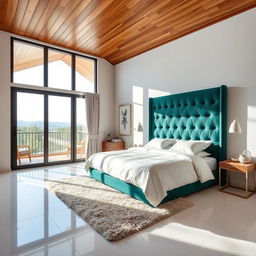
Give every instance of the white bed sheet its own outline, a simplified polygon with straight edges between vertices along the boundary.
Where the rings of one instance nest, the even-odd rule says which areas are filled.
[[[204,159],[211,170],[212,171],[216,170],[217,166],[217,160],[215,158],[211,157],[203,157],[203,159]]]

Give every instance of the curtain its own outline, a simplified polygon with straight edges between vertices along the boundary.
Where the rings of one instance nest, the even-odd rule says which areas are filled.
[[[99,115],[100,99],[99,94],[87,93],[85,94],[86,120],[87,140],[85,153],[86,155],[86,159],[87,159],[93,154],[99,151],[100,150],[99,137]]]

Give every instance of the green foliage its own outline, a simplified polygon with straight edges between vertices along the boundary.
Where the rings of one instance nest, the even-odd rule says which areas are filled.
[[[18,135],[17,138],[17,145],[26,145],[30,146],[30,148],[32,155],[43,154],[44,152],[44,131],[42,127],[37,126],[33,125],[34,126],[19,126],[17,131]],[[67,151],[71,141],[71,127],[59,127],[49,131],[48,143],[49,145],[49,153],[58,153]],[[77,126],[77,141],[80,142],[86,137],[85,132],[84,126]]]
[[[36,126],[25,126],[21,127],[23,126],[18,126],[18,132],[43,132],[43,131],[42,127]]]

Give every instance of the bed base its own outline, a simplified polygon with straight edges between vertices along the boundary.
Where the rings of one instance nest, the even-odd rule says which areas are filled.
[[[145,203],[151,206],[152,206],[148,201],[141,188],[135,186],[127,183],[114,177],[100,171],[96,169],[91,168],[89,174],[90,172],[90,177],[105,184],[119,191],[129,195],[134,198],[144,202]],[[167,192],[167,196],[164,198],[160,204],[164,203],[177,198],[186,196],[190,194],[201,190],[212,186],[217,185],[218,177],[218,171],[216,170],[212,172],[215,178],[216,179],[201,183],[199,181],[182,186],[178,188],[176,188]]]

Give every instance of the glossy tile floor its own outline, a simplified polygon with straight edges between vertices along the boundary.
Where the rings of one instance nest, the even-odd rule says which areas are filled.
[[[158,255],[189,255],[193,256],[222,255],[256,255],[256,194],[247,200],[218,192],[217,186],[186,197],[194,203],[193,207],[174,216],[160,222],[128,238],[118,242],[108,242],[95,231],[72,211],[53,194],[44,189],[43,184],[45,180],[58,179],[75,175],[84,175],[83,164],[76,164],[35,169],[2,174],[0,176],[0,256],[19,255],[33,256],[108,255]]]

